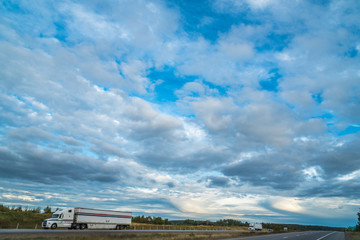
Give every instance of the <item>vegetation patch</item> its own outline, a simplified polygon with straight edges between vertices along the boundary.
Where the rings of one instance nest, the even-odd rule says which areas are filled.
[[[12,229],[16,228],[27,229],[41,228],[41,225],[44,219],[48,218],[52,215],[50,207],[46,207],[42,214],[40,208],[36,208],[34,209],[18,207],[16,208],[11,208],[1,205],[0,206],[0,228],[5,229]]]

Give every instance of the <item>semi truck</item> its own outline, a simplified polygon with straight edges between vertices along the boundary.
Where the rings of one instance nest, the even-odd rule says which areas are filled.
[[[64,228],[73,229],[118,229],[120,230],[126,227],[131,225],[132,213],[128,212],[108,210],[93,209],[87,208],[62,208],[57,210],[53,213],[52,217],[43,221],[42,226],[43,228],[48,229]]]
[[[260,223],[253,223],[249,224],[249,231],[262,231],[262,224]]]

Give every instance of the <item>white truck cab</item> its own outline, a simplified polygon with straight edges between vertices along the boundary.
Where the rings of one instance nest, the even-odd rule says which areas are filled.
[[[57,211],[53,213],[52,217],[48,219],[45,219],[43,223],[43,228],[49,229],[47,228],[55,229],[59,227],[64,228],[71,228],[74,220],[74,208],[61,208],[63,209],[58,209]]]

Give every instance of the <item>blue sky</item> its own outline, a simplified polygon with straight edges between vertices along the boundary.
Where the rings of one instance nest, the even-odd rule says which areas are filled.
[[[126,210],[138,215],[160,216],[171,219],[207,219],[234,218],[242,221],[311,224],[334,226],[354,225],[360,205],[360,70],[360,20],[360,4],[356,1],[215,0],[211,1],[68,1],[0,1],[0,144],[0,203],[11,206],[51,207],[74,206]]]

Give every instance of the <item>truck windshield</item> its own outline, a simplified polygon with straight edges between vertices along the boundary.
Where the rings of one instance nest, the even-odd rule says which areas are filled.
[[[59,216],[59,214],[54,214],[53,213],[52,218],[58,218]]]

